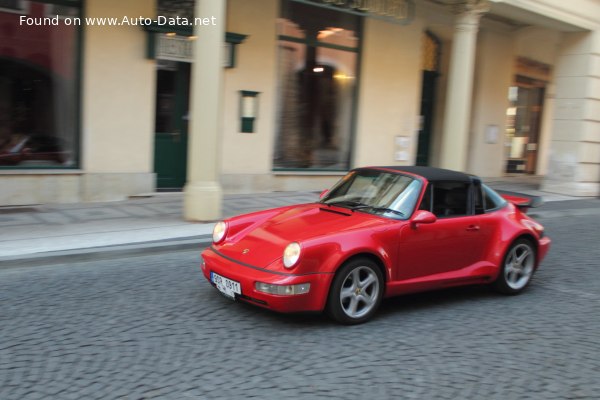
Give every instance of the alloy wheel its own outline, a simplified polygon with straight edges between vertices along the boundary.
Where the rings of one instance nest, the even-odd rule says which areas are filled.
[[[535,254],[532,248],[527,243],[520,243],[512,248],[509,254],[506,258],[504,271],[504,275],[506,283],[512,290],[519,290],[523,288],[527,285],[533,274],[535,261]]]
[[[340,293],[340,301],[342,309],[347,316],[354,319],[360,318],[369,313],[377,304],[379,296],[380,286],[380,282],[375,272],[370,267],[360,266],[351,270],[344,279]]]

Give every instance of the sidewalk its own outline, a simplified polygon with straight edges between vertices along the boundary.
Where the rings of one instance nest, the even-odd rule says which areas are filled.
[[[8,263],[32,259],[62,258],[73,255],[92,254],[110,251],[138,253],[169,248],[199,248],[199,244],[204,242],[209,243],[211,239],[213,223],[197,223],[184,221],[182,217],[183,209],[183,193],[156,193],[147,197],[140,197],[118,202],[44,205],[17,207],[0,207],[0,267]],[[318,193],[310,192],[277,192],[264,194],[226,195],[223,204],[223,213],[224,217],[270,208],[300,203],[313,202],[318,200]]]
[[[184,221],[182,217],[182,193],[157,193],[144,197],[139,197],[119,202],[25,206],[21,207],[0,207],[0,267],[9,267],[17,263],[47,263],[56,262],[69,257],[92,258],[100,253],[141,254],[167,250],[200,248],[200,244],[210,243],[213,223],[196,223]],[[318,192],[274,192],[268,193],[225,196],[223,204],[223,217],[286,205],[318,201]],[[488,182],[491,187],[544,196],[546,203],[581,199],[575,197],[539,192],[535,180],[512,179]],[[589,202],[574,202],[589,209],[598,206]],[[538,216],[544,213],[543,208],[535,211]]]

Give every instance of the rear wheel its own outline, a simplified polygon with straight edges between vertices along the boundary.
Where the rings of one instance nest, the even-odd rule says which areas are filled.
[[[375,262],[366,258],[360,258],[349,261],[340,268],[335,277],[331,287],[328,299],[327,310],[330,316],[337,321],[344,324],[357,324],[365,322],[373,316],[380,304],[383,294],[384,286],[384,282],[382,274]]]
[[[497,279],[494,283],[494,288],[501,293],[510,294],[517,294],[524,290],[531,281],[535,268],[536,253],[534,247],[530,241],[526,239],[519,239],[513,243],[507,252],[504,258],[502,268]]]

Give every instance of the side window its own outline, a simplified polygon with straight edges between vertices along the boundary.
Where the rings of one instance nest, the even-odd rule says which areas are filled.
[[[506,200],[505,200],[498,194],[486,185],[482,185],[484,203],[485,211],[488,212],[493,211],[500,208],[506,204]]]
[[[431,211],[431,200],[432,200],[431,196],[432,184],[428,182],[428,185],[426,189],[418,209],[419,210]]]
[[[481,184],[479,183],[480,184],[475,184],[473,185],[474,203],[474,208],[475,214],[483,214],[485,211],[484,194],[484,190]]]
[[[435,182],[433,185],[433,207],[432,212],[439,218],[462,216],[468,215],[468,196],[470,184],[462,182]]]

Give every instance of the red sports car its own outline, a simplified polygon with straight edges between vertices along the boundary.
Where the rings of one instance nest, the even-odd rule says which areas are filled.
[[[329,191],[324,192],[319,202],[283,207],[234,217],[215,224],[212,246],[203,252],[202,271],[207,280],[226,296],[280,312],[325,311],[337,321],[347,324],[363,323],[373,316],[384,297],[461,285],[489,284],[502,293],[517,294],[526,288],[539,264],[547,253],[551,242],[541,225],[525,214],[526,208],[537,206],[541,199],[512,193],[501,196],[474,176],[448,170],[426,167],[370,167],[352,170]]]

